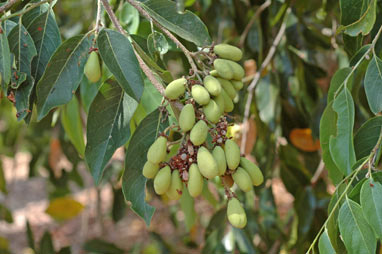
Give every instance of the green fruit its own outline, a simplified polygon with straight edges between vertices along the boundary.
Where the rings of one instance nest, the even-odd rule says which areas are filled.
[[[227,139],[225,143],[225,147],[224,148],[227,164],[229,169],[234,170],[237,168],[240,162],[240,151],[239,147],[233,140],[229,139]]]
[[[228,61],[228,65],[231,67],[233,74],[232,79],[234,79],[240,81],[241,81],[244,76],[245,76],[245,72],[242,66],[235,62],[229,60],[225,60]]]
[[[219,172],[217,163],[212,154],[204,147],[200,147],[197,154],[197,164],[201,174],[205,177],[209,179],[211,179],[217,176]]]
[[[212,153],[218,166],[218,174],[219,176],[223,175],[226,171],[227,166],[226,162],[225,153],[222,147],[221,146],[217,146],[213,149]]]
[[[195,123],[195,112],[194,108],[192,104],[186,104],[181,111],[179,118],[179,125],[182,131],[185,132],[191,130]]]
[[[190,141],[194,144],[192,145],[198,146],[204,143],[207,137],[208,131],[208,127],[206,123],[202,120],[199,120],[194,126],[191,131],[190,134]]]
[[[211,76],[218,77],[218,73],[217,70],[211,70],[209,73]]]
[[[229,60],[219,59],[215,59],[214,62],[214,67],[216,70],[219,76],[225,79],[229,80],[233,78],[233,71],[231,65],[227,61]]]
[[[234,105],[231,99],[225,91],[223,88],[222,94],[221,92],[224,102],[224,112],[228,112],[226,113],[233,111],[234,107]]]
[[[231,82],[236,91],[238,91],[242,89],[244,85],[242,81],[235,80],[231,80]]]
[[[169,166],[165,166],[164,168],[160,169],[154,179],[154,188],[155,192],[159,195],[161,195],[167,192],[170,186],[171,182],[171,170]]]
[[[165,137],[161,136],[157,138],[157,139],[150,147],[147,154],[147,160],[153,163],[153,164],[157,164],[165,160],[167,152],[167,140]]]
[[[197,164],[194,163],[190,166],[189,171],[188,190],[190,194],[192,197],[196,197],[200,195],[203,189],[203,178],[201,174],[197,165]]]
[[[239,228],[243,228],[246,226],[247,220],[245,212],[239,201],[235,198],[231,198],[228,202],[227,211],[227,215],[228,219],[232,226]]]
[[[240,166],[245,169],[250,176],[252,181],[253,185],[258,186],[262,184],[264,180],[263,174],[256,164],[243,157],[241,157],[240,162]]]
[[[210,99],[210,96],[207,90],[203,86],[199,85],[193,85],[192,88],[191,92],[192,96],[197,103],[201,105],[205,105],[209,103]]]
[[[92,51],[89,56],[84,68],[84,73],[89,81],[93,83],[97,82],[101,77],[101,69],[99,60],[98,55],[95,51]]]
[[[231,45],[225,44],[219,44],[214,46],[214,53],[218,55],[218,56],[222,58],[231,60],[236,61],[240,61],[242,57],[243,54],[241,50],[237,47]]]
[[[219,81],[223,89],[232,100],[234,99],[237,93],[231,82],[228,80],[220,78],[218,78]]]
[[[185,86],[187,82],[188,81],[184,78],[181,78],[174,80],[168,84],[165,90],[165,95],[168,99],[172,99],[173,100],[177,99],[185,93]]]
[[[159,169],[159,165],[157,164],[155,164],[149,161],[147,161],[144,165],[142,173],[146,178],[151,179],[155,177]]]
[[[210,75],[209,75],[205,77],[203,81],[204,83],[205,88],[207,89],[210,94],[214,96],[218,96],[220,94],[221,90],[221,86],[219,81],[214,77]]]
[[[178,200],[181,196],[182,195],[183,183],[180,177],[179,172],[178,170],[174,170],[171,175],[171,181],[170,186],[167,192],[167,196],[171,199],[174,200]]]
[[[247,192],[251,190],[252,188],[252,183],[250,175],[247,172],[247,171],[240,167],[239,167],[232,176],[234,181],[242,191]]]
[[[207,119],[208,120],[213,123],[217,123],[219,121],[221,114],[222,110],[219,106],[214,100],[210,100],[210,101],[207,105],[203,107],[203,111]]]
[[[220,110],[220,111],[221,116],[224,112],[224,106],[225,108],[224,102],[224,98],[222,93],[225,91],[222,89],[221,93],[217,96],[214,99],[214,100],[218,106]]]

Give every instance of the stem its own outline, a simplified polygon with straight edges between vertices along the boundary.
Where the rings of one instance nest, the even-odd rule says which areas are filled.
[[[8,9],[14,5],[18,0],[10,0],[10,1],[6,3],[2,6],[0,8],[0,12],[6,11]]]
[[[98,35],[101,23],[101,17],[102,9],[101,0],[98,0],[97,3],[97,16],[96,18],[95,33],[97,37]]]
[[[42,0],[44,1],[34,3],[30,5],[31,6],[27,8],[20,11],[7,16],[2,17],[0,20],[0,22],[1,22],[13,17],[22,15],[39,6],[45,3],[50,2],[50,0]],[[3,5],[2,7],[4,7]],[[0,8],[1,10],[1,6]]]

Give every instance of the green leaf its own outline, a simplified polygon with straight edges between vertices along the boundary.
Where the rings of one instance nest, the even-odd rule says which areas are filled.
[[[378,57],[374,55],[373,59],[372,59],[367,68],[367,69],[364,82],[365,90],[367,98],[371,111],[375,114],[376,114],[382,111],[382,60],[378,58]]]
[[[116,222],[120,221],[126,214],[126,209],[127,207],[125,199],[121,188],[113,188],[113,196],[112,215],[113,221]]]
[[[325,230],[320,237],[318,246],[319,248],[319,253],[322,254],[334,254],[336,253],[332,245],[331,244],[330,240],[328,236],[327,230],[325,228]]]
[[[114,153],[116,149],[124,145],[130,137],[130,121],[136,109],[138,104],[134,99],[127,95],[117,83],[116,81],[108,80],[101,87],[98,94],[91,105],[89,111],[87,126],[87,141],[85,153],[85,158],[97,185],[100,182],[106,165]]]
[[[45,3],[25,13],[22,17],[22,24],[27,27],[27,26],[33,22],[35,18],[36,18],[41,14],[49,10],[49,3]],[[30,3],[36,2],[40,0],[32,0],[34,1],[30,1]]]
[[[196,217],[197,215],[194,206],[194,200],[190,195],[186,186],[184,184],[183,188],[182,195],[180,199],[180,205],[183,212],[185,216],[185,220],[186,228],[188,232],[191,230],[194,225],[196,221]]]
[[[344,67],[346,68],[339,69],[336,71],[331,80],[329,89],[328,94],[328,100],[327,98],[328,104],[334,99],[334,96],[338,89],[343,85],[346,78],[348,77],[352,70],[350,67]],[[352,84],[348,84],[346,85],[350,85]]]
[[[335,164],[341,170],[343,174],[348,175],[351,171],[352,166],[355,162],[355,154],[353,140],[354,111],[354,104],[353,99],[349,91],[345,86],[343,90],[339,93],[337,97],[334,99],[332,107],[337,114],[336,132],[336,136],[332,135],[330,136],[329,143],[330,153]]]
[[[102,254],[121,254],[125,253],[124,250],[121,249],[112,243],[110,243],[100,239],[93,239],[86,242],[83,247],[84,250],[91,253]]]
[[[6,20],[3,24],[4,24],[3,28],[5,32],[6,36],[10,35],[9,34],[12,30],[12,29],[18,24],[10,20]]]
[[[355,154],[356,154],[357,159],[360,159],[364,157],[369,155],[377,143],[379,137],[381,132],[382,126],[382,116],[379,116],[372,118],[365,122],[357,131],[354,137]]]
[[[7,222],[8,223],[13,223],[13,217],[11,212],[7,207],[2,204],[0,204],[0,220],[3,220]]]
[[[127,93],[136,100],[139,101],[143,91],[143,81],[140,67],[130,42],[127,37],[115,31],[108,29],[103,29],[99,34],[97,41],[100,55],[103,61],[125,91]]]
[[[370,225],[373,229],[379,239],[382,239],[382,184],[373,180],[371,177],[370,179],[366,180],[362,186],[360,200],[361,205],[364,216]]]
[[[370,33],[374,25],[376,18],[376,8],[377,0],[362,0],[364,1],[356,0],[340,0],[341,18],[341,25],[338,29],[338,31],[344,30],[345,33],[351,36],[356,37],[360,32],[364,36]]]
[[[168,125],[168,121],[162,122],[161,114],[158,109],[148,115],[139,125],[130,140],[126,155],[125,164],[125,170],[123,174],[122,182],[123,192],[126,200],[130,201],[132,203],[131,208],[136,214],[143,218],[147,225],[149,225],[155,209],[145,202],[145,187],[147,179],[142,174],[142,169],[147,159],[146,155],[149,148],[156,138],[158,133],[164,130]]]
[[[301,191],[297,193],[296,198],[294,205],[297,214],[299,219],[298,224],[298,234],[299,236],[303,236],[307,234],[311,228],[311,224],[313,223],[315,213],[316,203],[317,203],[311,186],[307,186],[309,187],[306,187]]]
[[[178,13],[175,2],[167,0],[147,0],[140,3],[143,8],[157,21],[163,26],[174,33],[187,40],[192,42],[198,46],[209,46],[212,42],[208,32],[207,28],[200,18],[193,13],[189,11],[185,11],[184,13]]]
[[[7,190],[6,181],[5,177],[2,163],[0,163],[0,191],[4,193],[5,194],[7,194]]]
[[[137,33],[140,21],[139,14],[138,10],[136,9],[131,5],[129,3],[125,2],[122,7],[116,14],[117,17],[124,29],[125,29],[130,33],[128,34],[133,34]]]
[[[0,86],[4,93],[6,94],[11,77],[11,61],[10,50],[7,37],[3,27],[1,23],[0,26],[0,76]]]
[[[37,98],[37,104],[38,120],[40,120],[47,115],[50,110],[57,106],[68,103],[72,98],[83,76],[84,71],[84,66],[88,57],[88,52],[91,45],[91,41],[88,35],[78,35],[67,40],[60,45],[56,50],[50,59],[43,75],[39,81],[36,88]]]
[[[149,51],[152,56],[155,56],[156,54],[163,55],[167,53],[169,48],[169,45],[166,38],[162,33],[154,31],[153,33],[148,36],[147,41],[147,47]]]
[[[87,78],[83,78],[80,84],[80,90],[81,104],[87,114],[89,111],[90,106],[93,101],[98,93],[99,89],[103,83],[100,81],[99,81],[96,83],[90,83],[90,82]]]
[[[376,241],[374,233],[372,229],[368,224],[362,212],[361,206],[355,202],[347,198],[342,205],[339,213],[338,220],[340,232],[346,248],[349,254],[376,254]]]
[[[30,224],[28,220],[26,220],[26,231],[28,244],[29,248],[30,248],[35,251],[36,251],[35,246],[33,231],[32,230]]]
[[[40,242],[40,249],[39,254],[51,254],[55,253],[55,252],[52,240],[51,235],[50,233],[46,231],[43,236]]]

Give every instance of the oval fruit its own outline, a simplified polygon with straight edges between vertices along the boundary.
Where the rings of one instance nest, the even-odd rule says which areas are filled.
[[[213,99],[216,103],[218,106],[220,110],[220,114],[221,116],[224,112],[224,106],[225,108],[224,102],[224,98],[222,94],[225,91],[222,89],[221,93]]]
[[[154,179],[154,188],[155,192],[159,195],[161,195],[167,192],[170,186],[171,182],[171,170],[169,166],[165,166],[164,168],[160,169]]]
[[[165,160],[167,152],[167,139],[163,136],[161,136],[157,138],[157,139],[150,147],[147,154],[147,160],[155,164],[157,164]]]
[[[233,186],[234,182],[231,175],[223,175],[222,177],[221,175],[222,182],[223,180],[224,185],[230,188]]]
[[[229,139],[227,139],[225,143],[225,147],[224,148],[227,164],[229,169],[233,170],[237,168],[240,162],[240,151],[239,147],[233,140]]]
[[[214,53],[218,55],[218,56],[222,58],[231,60],[236,61],[240,61],[242,57],[243,54],[241,50],[237,47],[231,45],[225,44],[219,44],[214,46]]]
[[[227,211],[227,215],[228,219],[232,226],[239,228],[243,228],[246,226],[247,220],[245,212],[239,201],[235,198],[231,198],[228,202]]]
[[[262,184],[264,180],[263,174],[262,173],[258,166],[249,160],[244,157],[241,157],[240,162],[240,166],[245,169],[250,176],[252,181],[253,185],[258,186]]]
[[[228,95],[224,90],[224,88],[222,92],[221,92],[224,102],[224,112],[228,112],[226,113],[233,111],[234,107],[234,105],[231,99]]]
[[[184,78],[180,78],[175,80],[174,80],[168,84],[165,90],[165,96],[170,99],[174,100],[178,98],[185,93],[185,86],[187,82],[188,81]]]
[[[157,164],[155,164],[149,161],[147,161],[144,165],[142,173],[146,178],[151,179],[155,177],[159,169],[159,165]]]
[[[102,74],[99,60],[98,55],[95,51],[92,51],[89,56],[84,68],[84,73],[90,82],[94,83],[96,82],[100,79]]]
[[[200,195],[203,189],[203,178],[201,174],[197,165],[197,164],[194,163],[190,166],[189,171],[188,190],[190,194],[192,197],[196,197]]]
[[[202,120],[199,120],[194,126],[191,131],[190,134],[190,141],[194,144],[192,145],[198,146],[204,143],[207,137],[208,131],[208,127],[206,123]]]
[[[223,89],[232,100],[234,99],[237,93],[231,82],[229,80],[225,80],[225,79],[218,78],[219,81]]]
[[[233,75],[232,74],[232,79],[234,79],[240,81],[241,81],[244,76],[245,76],[245,72],[242,66],[235,62],[229,60],[225,60],[228,61],[228,65],[231,67]]]
[[[171,199],[174,200],[178,200],[181,196],[182,195],[183,183],[180,177],[179,172],[178,170],[174,170],[171,175],[171,181],[170,186],[167,192],[167,196]]]
[[[193,85],[191,91],[192,96],[197,103],[201,105],[205,105],[209,103],[210,99],[210,96],[207,90],[203,86],[199,85]]]
[[[221,86],[219,81],[214,77],[210,75],[207,75],[203,80],[205,88],[207,89],[210,94],[214,96],[218,96],[220,94],[221,90]]]
[[[219,121],[221,114],[222,110],[214,100],[210,100],[210,102],[206,105],[203,107],[203,111],[207,119],[208,120],[213,123],[217,123]]]
[[[242,191],[247,192],[251,190],[252,188],[252,183],[251,178],[247,172],[247,171],[240,167],[239,167],[233,175],[232,173],[232,177],[234,181]]]
[[[226,171],[227,166],[226,162],[225,153],[222,147],[221,146],[217,146],[213,149],[212,153],[218,166],[218,174],[219,176],[223,175]]]
[[[218,168],[217,163],[212,154],[204,147],[200,147],[197,154],[197,164],[201,174],[205,177],[209,179],[211,179],[218,175]]]
[[[227,79],[229,80],[233,78],[233,71],[230,64],[227,61],[229,60],[219,59],[215,59],[214,62],[214,67],[216,70],[219,76],[225,79]]]
[[[191,130],[195,123],[195,112],[194,108],[192,104],[186,104],[181,111],[179,118],[179,125],[182,131],[185,132]]]
[[[242,81],[235,80],[231,80],[231,82],[236,91],[238,91],[242,89],[244,85]]]
[[[211,76],[218,77],[218,73],[217,70],[211,70],[209,73]]]

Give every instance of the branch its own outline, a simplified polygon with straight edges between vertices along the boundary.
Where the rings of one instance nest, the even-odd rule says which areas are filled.
[[[10,1],[6,3],[0,7],[0,12],[6,11],[8,9],[14,5],[18,0],[10,0]]]
[[[95,27],[95,31],[96,35],[98,35],[101,23],[101,17],[102,9],[101,0],[98,0],[97,3],[97,14]]]
[[[50,0],[42,0],[44,1],[34,3],[29,6],[29,7],[18,12],[16,12],[12,14],[7,16],[3,16],[0,20],[0,22],[1,22],[8,19],[16,16],[20,16],[39,6],[45,3],[50,2]],[[5,6],[0,7],[1,8]]]

